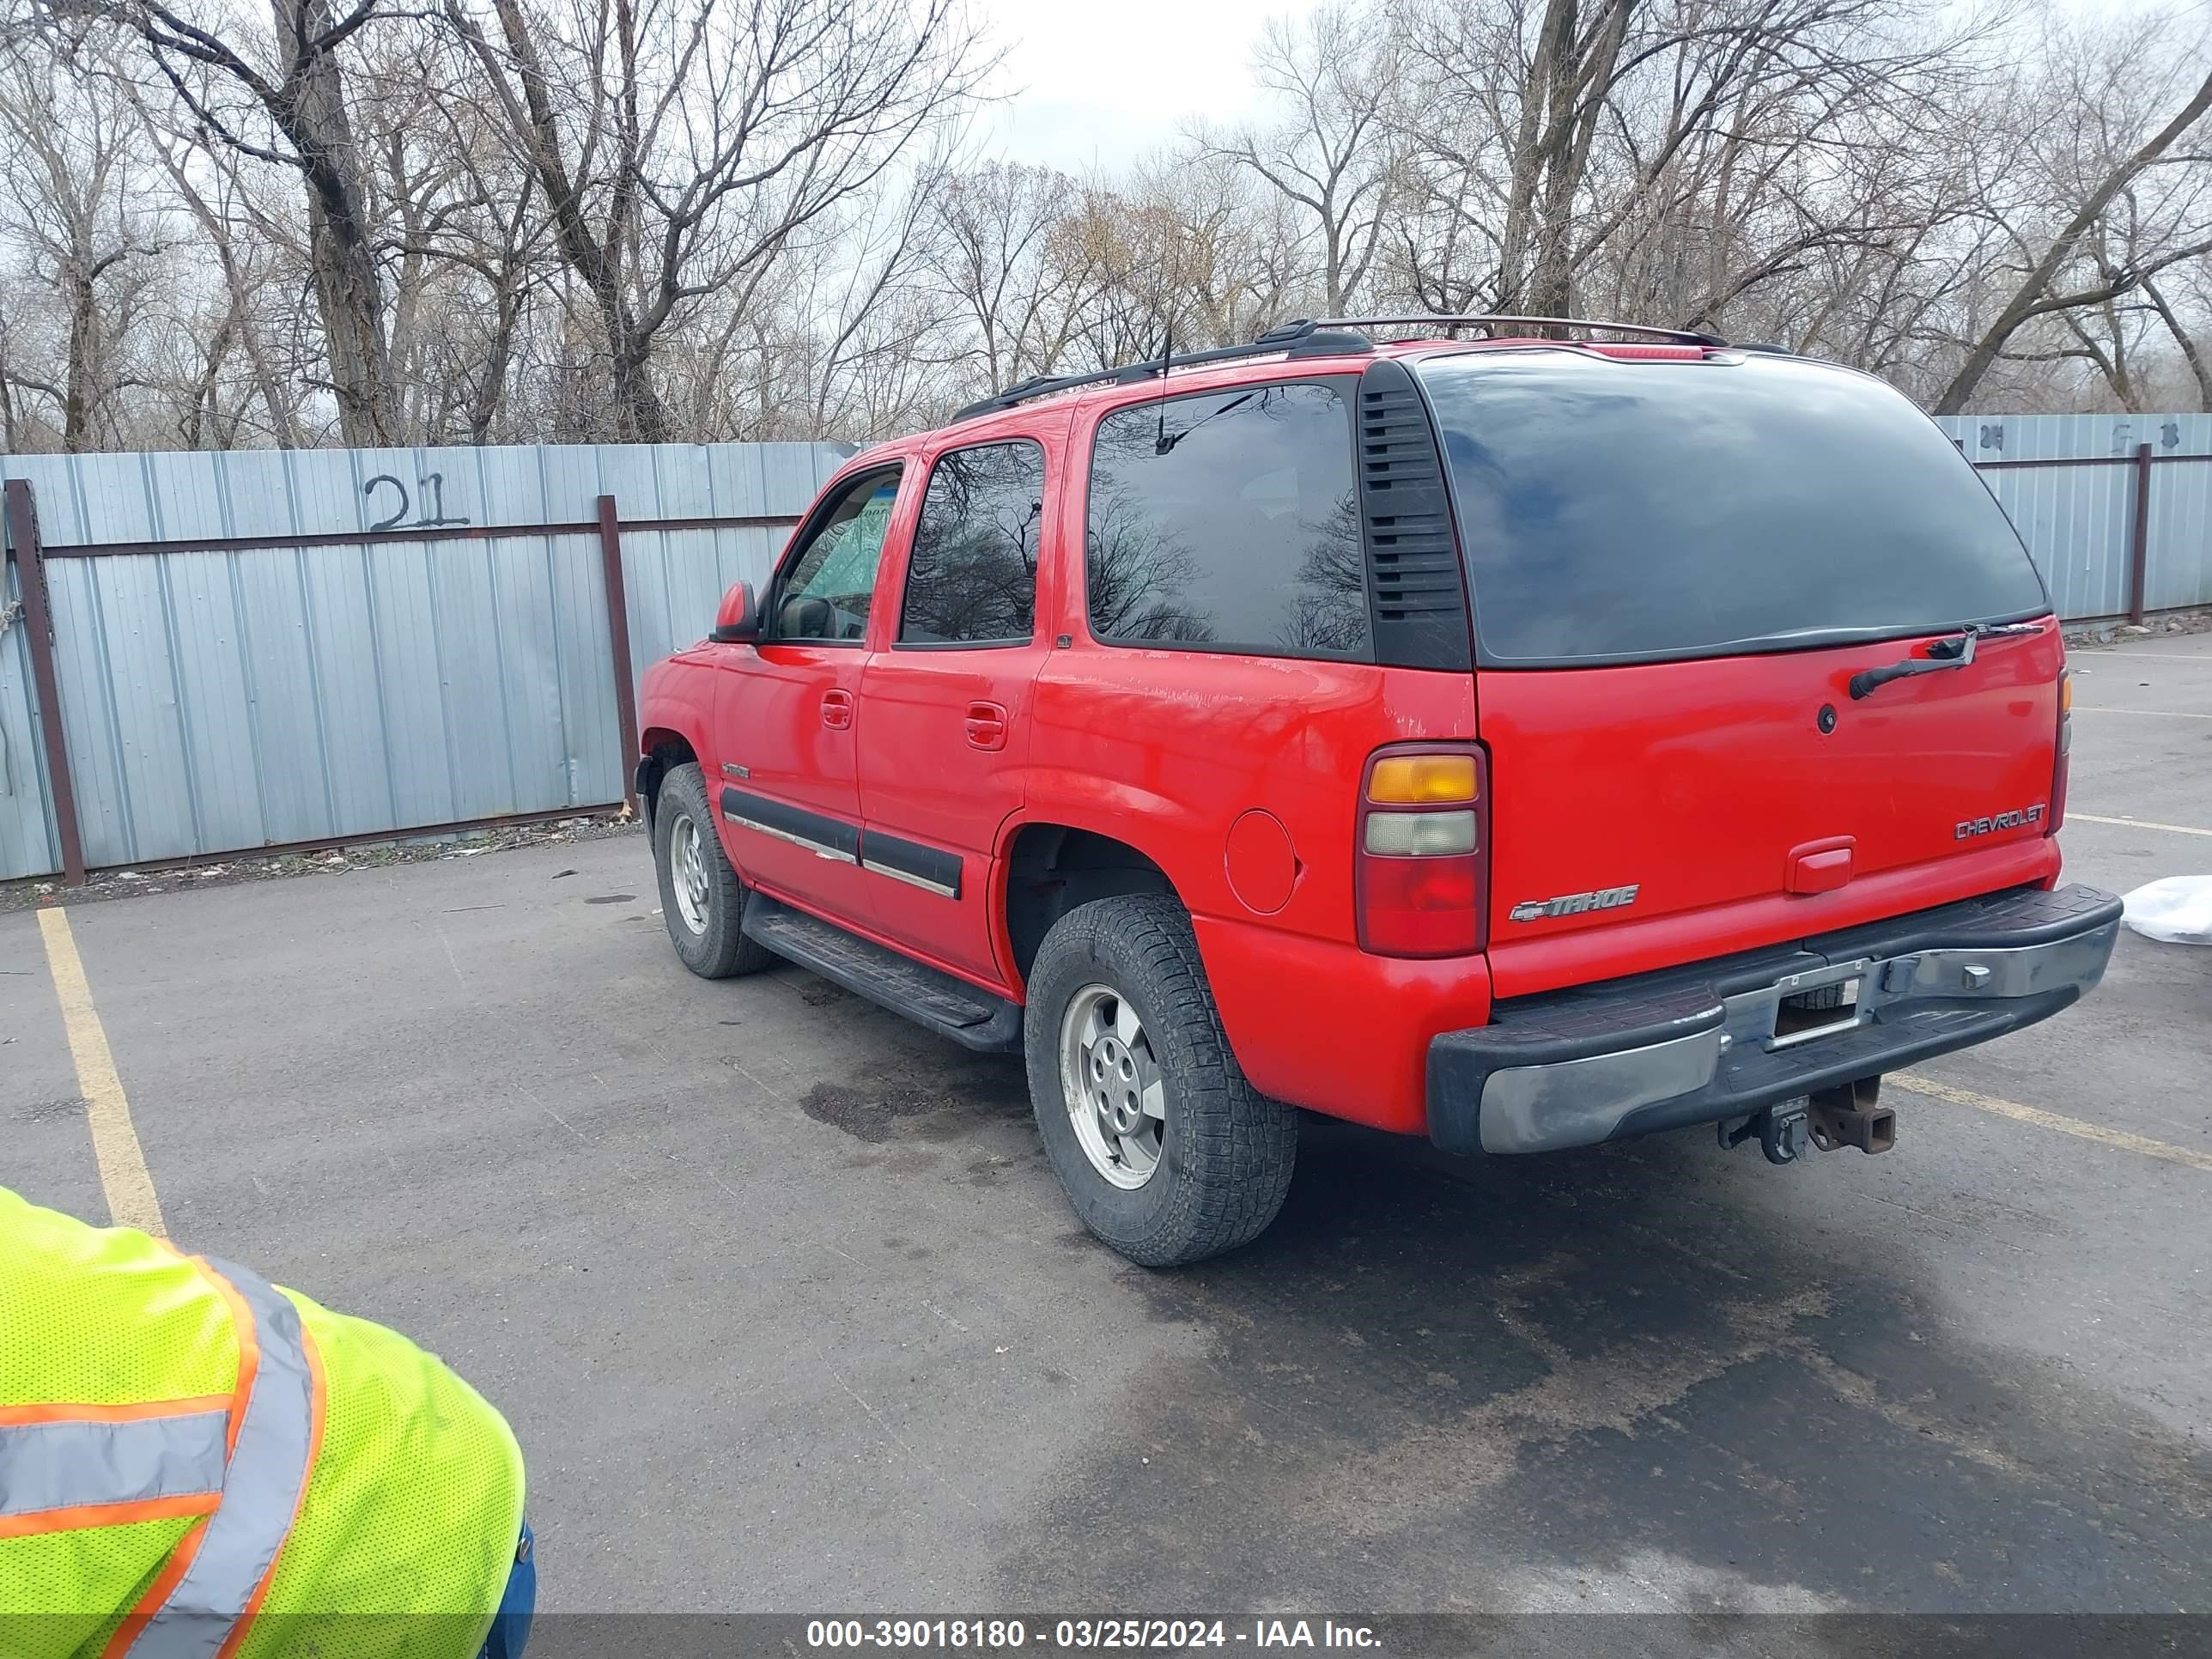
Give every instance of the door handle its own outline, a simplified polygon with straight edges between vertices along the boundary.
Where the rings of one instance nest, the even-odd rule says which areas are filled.
[[[841,690],[832,690],[823,694],[820,702],[823,724],[829,728],[842,730],[851,727],[854,716],[854,701],[850,693]]]
[[[981,701],[969,703],[966,711],[965,727],[968,742],[972,746],[987,751],[1004,749],[1007,732],[1007,713],[1004,707],[994,702]]]

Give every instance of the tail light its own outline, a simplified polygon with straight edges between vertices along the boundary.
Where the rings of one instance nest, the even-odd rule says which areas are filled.
[[[1476,953],[1486,945],[1488,848],[1486,757],[1476,744],[1391,746],[1370,757],[1363,778],[1355,852],[1357,933],[1361,948],[1372,954],[1410,957],[1437,957]]]
[[[2062,669],[2058,687],[2058,714],[2055,750],[2054,771],[2045,823],[2045,835],[2055,834],[2063,825],[2069,781],[2073,692],[2070,669]]]

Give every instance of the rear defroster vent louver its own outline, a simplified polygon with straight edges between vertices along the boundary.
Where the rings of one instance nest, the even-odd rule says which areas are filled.
[[[1359,504],[1376,661],[1402,666],[1466,671],[1472,663],[1463,572],[1455,542],[1443,468],[1426,410],[1409,370],[1401,363],[1387,358],[1371,364],[1362,375],[1357,417]]]

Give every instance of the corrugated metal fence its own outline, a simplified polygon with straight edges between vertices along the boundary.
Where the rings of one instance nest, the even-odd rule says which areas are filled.
[[[764,576],[792,522],[849,450],[833,445],[719,445],[92,455],[0,459],[8,498],[7,631],[0,639],[0,878],[64,870],[80,838],[84,864],[97,868],[580,809],[620,802],[628,787],[623,725],[638,670],[702,634],[728,581]],[[32,633],[41,621],[51,623],[52,688],[75,812],[58,811]],[[34,512],[47,617],[17,568]],[[609,616],[626,617],[619,644]]]
[[[76,850],[95,869],[611,805],[626,792],[624,729],[636,671],[700,635],[729,580],[763,578],[787,529],[846,453],[841,445],[720,445],[203,453],[0,458],[10,509],[0,650],[0,878],[65,870]],[[1940,422],[2004,503],[2069,619],[2212,603],[2212,416],[1949,416]],[[22,586],[12,550],[27,544],[34,506],[50,620]],[[51,620],[52,696],[41,695],[30,636]],[[49,761],[60,751],[74,787],[58,810]]]
[[[2085,619],[2212,604],[2212,414],[1938,416],[1938,423],[1977,466],[2027,543],[2063,617]]]

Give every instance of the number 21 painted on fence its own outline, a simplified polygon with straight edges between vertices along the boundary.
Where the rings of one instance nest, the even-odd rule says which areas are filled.
[[[469,524],[471,520],[464,516],[446,516],[442,501],[442,474],[434,472],[417,479],[418,486],[426,492],[431,509],[407,527],[434,527]],[[363,495],[371,495],[380,485],[388,485],[398,494],[399,506],[390,516],[369,526],[373,533],[402,526],[411,505],[409,492],[398,478],[391,475],[377,475],[366,481],[362,487]]]

